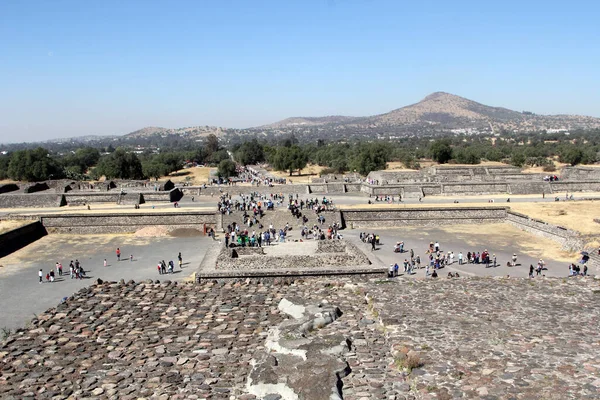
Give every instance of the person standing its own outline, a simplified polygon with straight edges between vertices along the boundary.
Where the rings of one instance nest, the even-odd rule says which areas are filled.
[[[458,258],[459,265],[462,265],[463,263],[463,255],[462,250],[460,253],[459,251]]]
[[[43,272],[41,268],[38,273],[39,279],[39,284],[42,284],[43,282]]]
[[[106,267],[107,267],[107,259],[104,259],[103,266]]]
[[[178,254],[178,263],[181,270],[182,268],[182,255],[180,251]]]
[[[62,276],[63,274],[63,268],[62,263],[59,262],[59,276]]]
[[[117,248],[116,251],[117,261],[120,261],[121,253],[120,248]]]
[[[130,262],[134,261],[133,260],[133,256],[131,253],[129,260],[130,258]]]

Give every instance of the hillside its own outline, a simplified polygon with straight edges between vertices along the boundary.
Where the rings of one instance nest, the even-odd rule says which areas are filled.
[[[384,114],[361,118],[336,116],[315,118],[303,117],[289,118],[279,122],[255,129],[268,128],[281,130],[317,127],[321,131],[327,129],[338,136],[342,133],[359,132],[361,136],[375,136],[383,134],[413,134],[455,131],[463,131],[473,133],[481,133],[506,129],[512,131],[569,130],[580,128],[587,129],[600,128],[600,118],[574,115],[539,115],[514,111],[506,108],[489,106],[458,96],[443,92],[435,92],[417,103],[394,110]]]
[[[176,128],[146,127],[123,136],[126,138],[142,138],[157,135],[165,136],[176,135],[192,139],[205,137],[210,134],[214,134],[218,136],[222,135],[224,133],[224,129],[220,127],[208,126],[193,126],[195,127]]]
[[[292,127],[313,126],[317,126],[331,124],[341,124],[351,122],[359,119],[355,117],[343,116],[325,116],[323,117],[293,117],[267,125],[261,127],[264,128],[279,128]]]

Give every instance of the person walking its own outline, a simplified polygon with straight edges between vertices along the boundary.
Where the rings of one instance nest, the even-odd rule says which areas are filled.
[[[130,258],[130,262],[134,261],[133,260],[133,256],[131,253],[129,260]]]
[[[182,268],[182,255],[180,251],[178,254],[178,263],[181,270]]]
[[[104,259],[103,266],[106,267],[107,267],[107,259]]]
[[[120,261],[121,253],[120,248],[117,248],[116,251],[117,261]]]
[[[39,284],[42,284],[43,282],[43,272],[41,268],[38,273],[39,279]]]
[[[460,252],[459,251],[458,258],[459,265],[462,265],[463,263],[463,254],[464,253]]]

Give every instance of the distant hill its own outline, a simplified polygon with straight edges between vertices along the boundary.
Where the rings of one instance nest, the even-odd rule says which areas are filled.
[[[122,137],[127,138],[142,138],[157,135],[165,136],[176,135],[192,139],[195,138],[202,138],[212,134],[219,136],[223,134],[225,130],[224,128],[211,126],[193,126],[195,127],[175,128],[148,127],[143,128],[127,134]]]
[[[600,118],[575,115],[537,115],[530,112],[518,112],[506,108],[489,106],[458,96],[443,92],[434,92],[417,103],[394,110],[384,114],[366,117],[346,117],[342,116],[322,117],[295,117],[254,129],[268,128],[280,130],[317,127],[335,132],[360,132],[361,136],[375,136],[381,134],[408,134],[431,133],[447,131],[469,131],[483,133],[503,129],[514,131],[569,130],[579,128],[587,129],[600,128]]]
[[[345,123],[351,122],[356,120],[360,118],[345,116],[326,116],[322,117],[296,117],[288,118],[284,120],[274,123],[267,125],[261,127],[266,128],[280,128],[291,127],[314,126],[324,125],[328,124]]]

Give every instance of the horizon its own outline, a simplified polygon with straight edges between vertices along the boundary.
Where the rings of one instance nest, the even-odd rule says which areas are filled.
[[[593,17],[600,11],[599,4],[552,4],[540,1],[485,4],[465,0],[454,5],[439,1],[406,5],[391,1],[311,1],[300,4],[284,4],[271,0],[251,5],[238,0],[224,4],[181,1],[174,4],[134,1],[85,4],[70,0],[57,4],[8,2],[0,5],[0,32],[4,40],[0,73],[4,96],[0,102],[0,129],[3,143],[33,142],[92,135],[119,136],[150,126],[173,128],[205,125],[240,129],[266,125],[292,117],[352,116],[359,117],[381,114],[418,102],[433,92],[443,91],[486,105],[544,115],[571,114],[600,117],[600,78],[596,71],[600,56],[596,50],[600,34]]]

